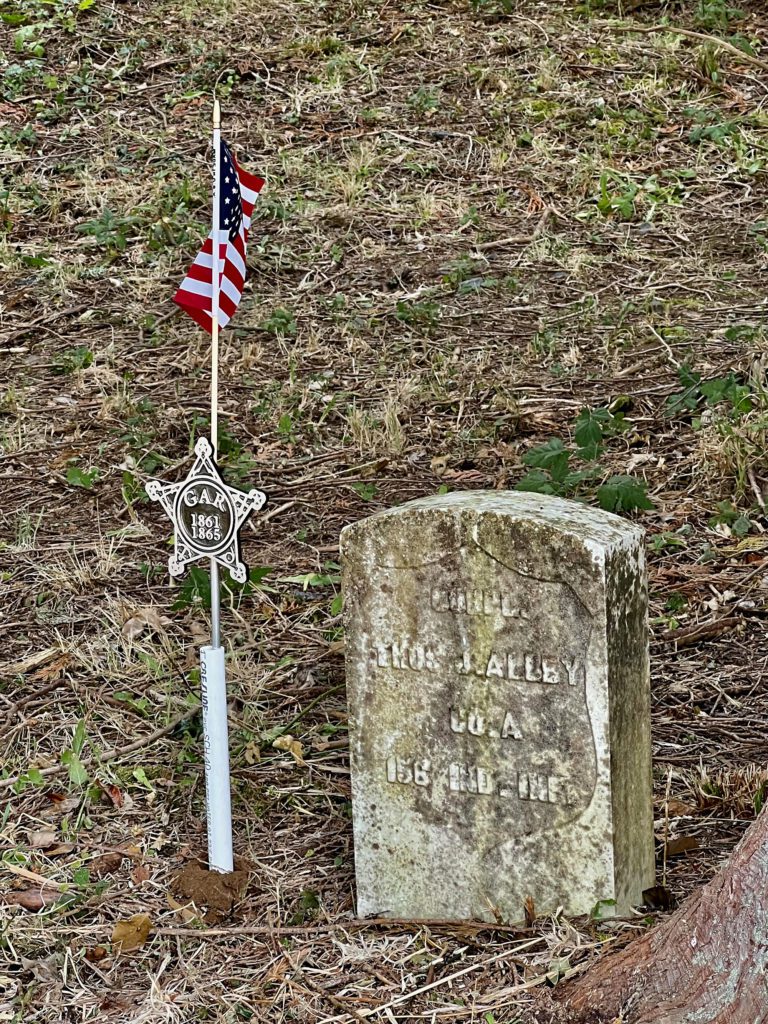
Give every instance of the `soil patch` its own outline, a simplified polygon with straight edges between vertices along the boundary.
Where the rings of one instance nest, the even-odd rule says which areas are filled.
[[[200,912],[205,923],[210,925],[217,924],[232,917],[236,905],[244,898],[252,870],[248,862],[240,858],[235,858],[235,870],[228,874],[212,871],[205,865],[197,861],[187,863],[171,880],[171,892],[178,899],[186,902],[191,901]]]

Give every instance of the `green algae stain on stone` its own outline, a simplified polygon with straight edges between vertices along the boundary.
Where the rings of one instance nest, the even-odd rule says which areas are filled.
[[[342,534],[358,912],[417,918],[488,918],[498,909],[508,920],[519,920],[527,896],[544,912],[562,906],[571,913],[587,913],[598,899],[619,898],[627,906],[652,879],[653,859],[650,812],[647,661],[637,655],[646,649],[641,531],[617,517],[556,499],[524,494],[472,492],[416,501],[348,527]],[[613,681],[629,698],[611,728],[610,707],[621,694],[609,692]],[[648,748],[621,759],[624,734]],[[607,594],[617,610],[621,594],[633,609],[630,615],[608,614]],[[611,797],[614,784],[620,794],[617,814]]]

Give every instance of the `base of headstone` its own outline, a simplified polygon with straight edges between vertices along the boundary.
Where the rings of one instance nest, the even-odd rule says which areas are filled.
[[[525,900],[533,899],[537,913],[589,914],[600,900],[605,911],[624,916],[654,881],[647,608],[643,530],[620,517],[576,503],[542,495],[495,491],[457,493],[413,501],[347,527],[342,534],[351,763],[358,914],[415,919],[523,920]]]

